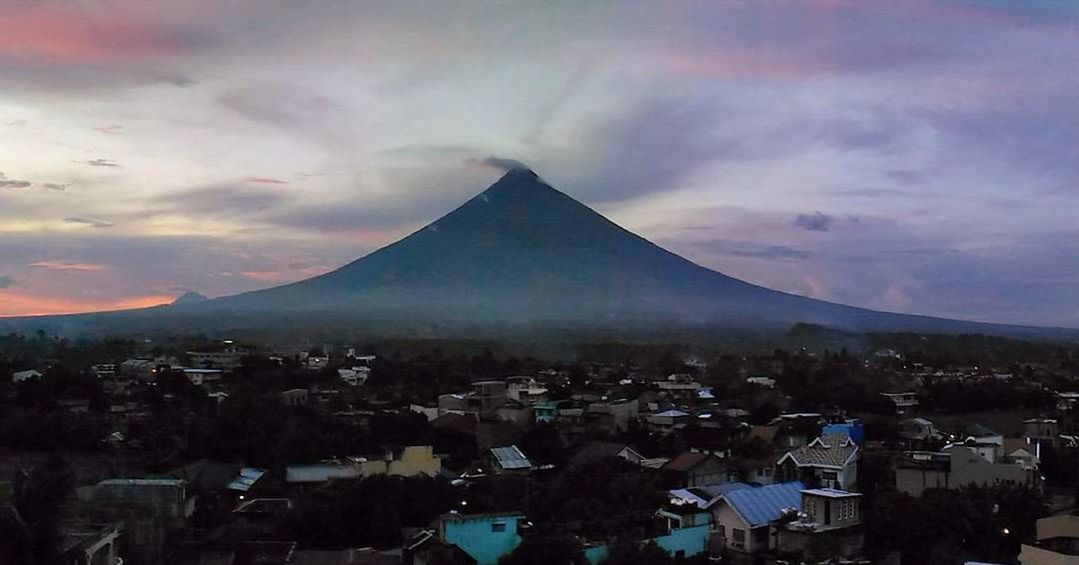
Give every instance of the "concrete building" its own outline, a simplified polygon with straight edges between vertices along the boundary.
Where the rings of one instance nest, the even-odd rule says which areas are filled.
[[[784,554],[799,554],[802,558],[815,561],[834,557],[853,558],[861,555],[864,542],[864,533],[861,527],[861,494],[833,489],[808,489],[802,491],[802,511],[796,519],[777,528],[777,550]]]
[[[101,526],[71,527],[64,528],[62,536],[61,557],[60,563],[64,565],[120,565],[123,561],[119,558],[117,547],[121,532],[120,526],[116,525]]]
[[[802,495],[805,485],[798,481],[758,487],[737,489],[720,496],[708,504],[715,526],[716,545],[722,550],[745,554],[767,551],[777,546],[777,539],[774,533],[774,524],[784,516],[793,515],[802,510]]]
[[[1022,544],[1018,562],[1024,565],[1079,565],[1079,516],[1066,515],[1043,518],[1037,521],[1036,528],[1036,538],[1033,544]]]
[[[954,489],[970,485],[990,486],[1001,484],[1024,485],[1034,488],[1040,488],[1041,484],[1038,468],[1030,466],[1028,461],[1012,461],[1007,458],[997,462],[991,462],[971,448],[963,446],[954,446],[946,451],[938,452],[906,452],[896,467],[896,490],[920,497],[925,490],[935,488]]]
[[[859,448],[849,436],[834,434],[817,437],[807,446],[788,452],[777,460],[777,479],[783,481],[799,480],[817,486],[852,491],[857,491],[857,464],[859,457]]]
[[[477,565],[497,565],[500,558],[512,552],[522,542],[518,530],[518,522],[526,518],[523,514],[512,512],[467,515],[452,513],[441,516],[437,522],[437,534],[440,540],[458,547],[476,561]]]

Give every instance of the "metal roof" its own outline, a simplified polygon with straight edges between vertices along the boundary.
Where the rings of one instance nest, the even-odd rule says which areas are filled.
[[[779,518],[784,508],[791,508],[802,509],[802,496],[801,491],[807,487],[800,481],[763,486],[758,488],[741,489],[728,493],[722,496],[750,526],[754,527],[767,524]]]
[[[235,490],[245,492],[249,490],[266,472],[255,468],[243,468],[240,473],[227,487],[230,490]]]
[[[516,445],[510,445],[512,446],[492,448],[490,451],[500,466],[504,469],[528,469],[532,467],[532,463]]]

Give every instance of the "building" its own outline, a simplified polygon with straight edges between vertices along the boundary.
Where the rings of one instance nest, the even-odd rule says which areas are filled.
[[[108,479],[94,485],[77,489],[81,515],[96,523],[118,524],[122,534],[116,540],[119,553],[132,562],[141,563],[158,563],[163,561],[170,533],[186,528],[194,511],[195,498],[189,495],[186,482],[179,479],[137,478],[133,479]]]
[[[864,442],[865,434],[864,426],[860,420],[856,419],[849,419],[842,422],[829,423],[824,426],[821,431],[821,436],[834,435],[839,435],[848,437],[856,444],[860,445]]]
[[[896,490],[920,497],[925,490],[934,488],[955,489],[970,485],[990,486],[1000,484],[1023,485],[1040,489],[1041,483],[1038,468],[1029,466],[1029,461],[1015,461],[1005,458],[1001,461],[991,462],[972,448],[958,445],[941,452],[906,452],[896,466]]]
[[[927,419],[919,417],[905,419],[897,425],[897,435],[903,439],[912,442],[924,442],[934,439],[943,439],[943,435],[938,429],[933,422]]]
[[[775,548],[777,544],[773,531],[773,524],[786,515],[792,515],[801,511],[802,495],[805,485],[800,480],[753,488],[737,489],[722,495],[710,503],[709,509],[712,514],[718,546],[722,549],[740,553],[755,553]]]
[[[1022,544],[1018,562],[1024,565],[1074,565],[1079,564],[1079,516],[1069,515],[1061,515],[1039,519],[1036,524],[1036,534],[1034,544]]]
[[[672,505],[658,510],[655,517],[663,522],[662,534],[642,541],[640,543],[654,543],[679,562],[685,559],[707,554],[709,549],[711,514],[692,505]],[[608,558],[608,548],[606,544],[592,544],[585,548],[585,556],[590,564],[599,565]]]
[[[62,544],[60,550],[61,558],[60,562],[64,565],[120,565],[123,561],[118,557],[117,547],[121,532],[120,526],[115,525],[106,526],[65,527],[62,534]]]
[[[29,370],[16,372],[12,374],[12,382],[17,383],[25,381],[30,379],[34,379],[41,378],[44,374],[36,370]]]
[[[489,451],[489,465],[492,471],[496,474],[505,474],[512,473],[517,474],[528,473],[533,469],[533,465],[526,455],[515,445],[491,448]]]
[[[286,406],[302,406],[308,404],[309,394],[309,390],[302,388],[296,388],[280,392],[279,394],[280,402]]]
[[[479,565],[497,565],[500,558],[512,552],[522,542],[518,530],[518,523],[526,518],[523,514],[512,512],[464,515],[466,514],[449,513],[438,518],[436,531],[439,539],[444,542],[458,547]]]
[[[434,477],[441,473],[441,458],[433,453],[433,447],[429,445],[420,445],[386,450],[381,454],[370,456],[353,456],[343,461],[332,461],[314,465],[294,465],[286,468],[286,483],[297,485],[324,483],[336,480],[356,480],[375,475],[405,476],[409,477],[422,475]]]
[[[696,487],[730,482],[733,480],[731,467],[725,462],[713,454],[687,451],[668,462],[661,469],[661,473],[669,485],[680,487]]]
[[[777,478],[783,481],[800,480],[810,485],[853,491],[857,490],[857,464],[859,457],[859,448],[850,437],[842,435],[822,435],[811,442],[807,446],[788,452],[777,461]]]
[[[796,519],[777,528],[777,550],[784,554],[801,554],[805,559],[818,560],[836,557],[849,558],[860,556],[864,542],[864,535],[861,525],[861,494],[826,488],[822,489],[807,489],[802,491],[802,512],[798,514]]]
[[[182,370],[186,378],[193,384],[197,386],[201,386],[210,382],[219,382],[224,372],[220,369],[209,369],[183,368]]]
[[[502,381],[480,381],[472,383],[472,390],[467,399],[468,409],[481,415],[488,415],[493,413],[506,404],[507,400],[507,389],[506,382]]]
[[[681,410],[675,409],[669,409],[647,416],[647,422],[650,430],[658,433],[667,434],[671,433],[676,429],[685,425],[690,419],[690,414]]]
[[[880,393],[893,403],[897,414],[901,415],[906,414],[918,406],[919,403],[916,392],[902,392],[900,393]]]

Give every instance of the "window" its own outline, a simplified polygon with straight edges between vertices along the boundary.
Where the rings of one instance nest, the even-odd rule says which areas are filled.
[[[501,522],[496,522],[491,524],[491,532],[504,532],[506,529],[506,524]]]
[[[730,541],[730,546],[736,549],[745,549],[746,534],[745,530],[737,528],[733,528],[733,535],[731,543]]]

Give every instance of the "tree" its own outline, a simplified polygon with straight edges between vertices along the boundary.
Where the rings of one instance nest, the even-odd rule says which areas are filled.
[[[519,546],[511,553],[499,559],[499,565],[584,565],[588,563],[584,555],[583,546],[575,537],[563,534],[541,535],[536,534],[525,538]]]
[[[671,565],[675,562],[668,552],[660,547],[654,542],[650,541],[643,544],[631,539],[618,538],[610,547],[607,559],[603,561],[604,565],[639,565],[643,564],[654,565]]]
[[[0,564],[39,565],[50,565],[59,561],[58,549],[61,545],[60,513],[62,504],[67,497],[71,488],[72,474],[70,467],[57,456],[50,456],[43,464],[30,471],[20,470],[15,473],[13,493],[5,508],[0,509]]]

